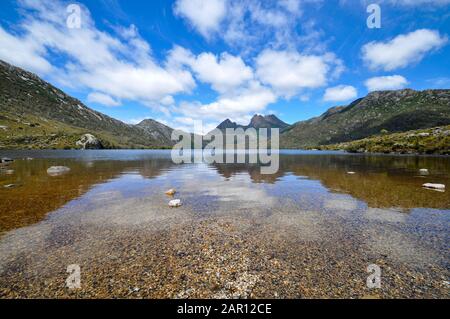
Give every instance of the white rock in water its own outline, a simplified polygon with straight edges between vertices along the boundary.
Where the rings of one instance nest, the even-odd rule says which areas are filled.
[[[169,203],[169,207],[176,208],[176,207],[180,207],[182,204],[180,199],[174,199],[176,200],[171,200]]]
[[[6,164],[7,163],[12,163],[14,160],[10,158],[1,158],[0,161],[0,163]]]
[[[422,185],[424,186],[422,187],[433,189],[441,190],[445,190],[446,186],[443,184],[439,184],[427,183]]]
[[[347,172],[347,174],[352,175],[357,174],[355,172],[349,171],[351,172]]]
[[[421,175],[428,175],[429,173],[428,169],[420,169],[419,172]]]
[[[51,176],[56,176],[64,174],[69,172],[70,170],[70,168],[63,166],[51,166],[47,171],[47,173]]]

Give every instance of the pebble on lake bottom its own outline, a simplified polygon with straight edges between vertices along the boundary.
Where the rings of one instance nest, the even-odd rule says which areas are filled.
[[[56,176],[64,174],[69,172],[70,170],[70,168],[63,166],[53,166],[47,169],[47,173],[51,176]]]
[[[181,200],[179,199],[174,199],[176,200],[171,200],[169,203],[169,207],[176,208],[176,207],[180,207],[182,204]]]
[[[165,194],[171,196],[175,195],[176,191],[175,189],[169,189],[169,190],[165,192]]]

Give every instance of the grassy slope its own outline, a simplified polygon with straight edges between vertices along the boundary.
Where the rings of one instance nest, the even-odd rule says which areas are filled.
[[[281,147],[286,148],[300,148],[315,147],[357,140],[378,134],[384,129],[390,132],[402,132],[433,127],[450,125],[450,90],[429,90],[420,92],[411,90],[401,90],[397,91],[373,92],[363,99],[358,100],[346,107],[332,109],[320,117],[295,124],[281,135]]]
[[[320,146],[319,149],[326,150],[344,150],[350,152],[390,153],[411,154],[429,154],[450,155],[450,125],[444,127],[411,131],[407,132],[390,134],[374,136],[360,140],[332,145]]]
[[[6,130],[0,128],[0,148],[6,149],[19,148],[76,148],[75,142],[80,139],[82,134],[91,133],[101,140],[105,148],[162,148],[172,146],[171,141],[154,137],[137,127],[129,125],[86,107],[78,100],[71,97],[33,74],[0,61],[0,126],[8,126]]]

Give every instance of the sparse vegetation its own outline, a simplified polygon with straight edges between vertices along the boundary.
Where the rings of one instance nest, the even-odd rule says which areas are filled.
[[[322,150],[343,150],[355,153],[385,153],[408,154],[427,154],[450,155],[450,126],[428,129],[411,131],[408,132],[374,136],[360,140],[349,142],[317,147]]]

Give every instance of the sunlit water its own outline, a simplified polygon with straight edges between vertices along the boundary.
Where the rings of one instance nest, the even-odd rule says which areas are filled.
[[[449,263],[450,197],[447,193],[421,188],[424,183],[450,184],[450,157],[382,156],[356,155],[338,153],[286,151],[281,154],[279,173],[272,175],[261,175],[259,165],[231,164],[212,165],[204,164],[174,165],[168,151],[25,151],[0,153],[1,157],[16,158],[15,162],[0,172],[0,297],[154,297],[158,298],[219,297],[421,297],[448,298]],[[80,264],[83,274],[83,287],[75,291],[65,288],[66,269],[69,264]],[[383,287],[375,291],[366,288],[366,266],[377,263],[383,270]],[[168,208],[169,197],[163,192],[174,187],[184,206],[176,209]],[[70,173],[51,177],[46,170],[54,165],[70,167]],[[429,169],[429,175],[420,175],[419,169]]]

